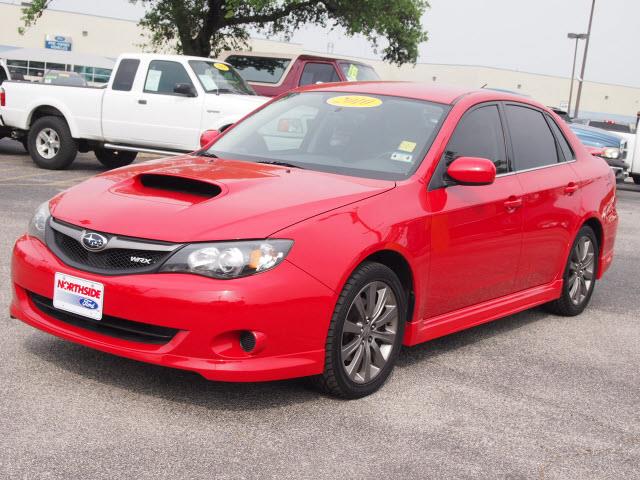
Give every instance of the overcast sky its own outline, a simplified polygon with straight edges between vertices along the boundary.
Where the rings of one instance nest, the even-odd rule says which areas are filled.
[[[567,32],[586,32],[591,0],[430,0],[431,7],[422,19],[431,39],[420,47],[420,62],[493,66],[545,74],[570,76],[574,43],[566,38]],[[587,80],[628,85],[640,87],[640,0],[597,0],[586,74]],[[376,57],[369,43],[359,38],[346,38],[339,32],[330,32],[312,27],[296,33],[291,41],[302,43],[306,49],[325,52],[333,46],[334,53],[369,58]],[[138,19],[144,10],[139,6],[132,5],[126,0],[54,0],[53,8],[131,19]],[[19,4],[21,0],[0,0],[9,3]]]

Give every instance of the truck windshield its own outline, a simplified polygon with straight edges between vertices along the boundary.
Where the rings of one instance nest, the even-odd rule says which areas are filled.
[[[412,99],[380,95],[328,92],[306,92],[291,94],[259,110],[238,124],[218,140],[205,154],[223,158],[263,163],[283,164],[301,168],[360,177],[396,180],[405,178],[412,174],[424,158],[448,110],[446,105]]]
[[[220,62],[210,62],[202,60],[191,60],[189,63],[206,93],[229,93],[245,95],[256,95],[253,90],[231,66]]]
[[[343,73],[348,81],[375,81],[380,80],[380,78],[374,69],[370,66],[358,63],[344,62],[340,62],[339,64]]]

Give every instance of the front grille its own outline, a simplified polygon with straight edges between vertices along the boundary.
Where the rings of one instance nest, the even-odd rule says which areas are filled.
[[[166,243],[105,234],[100,235],[108,239],[106,249],[99,251],[91,251],[85,248],[81,242],[82,234],[86,231],[81,228],[52,219],[47,229],[46,241],[51,250],[66,264],[82,270],[107,275],[117,275],[153,272],[180,246]]]
[[[52,300],[32,292],[27,292],[32,304],[41,312],[62,322],[87,330],[108,336],[128,341],[151,344],[167,344],[180,330],[171,328],[136,322],[115,317],[104,315],[100,321],[93,320],[88,318],[54,308]]]
[[[55,230],[54,234],[56,244],[68,259],[72,261],[95,269],[114,270],[120,270],[139,269],[143,266],[146,267],[155,265],[168,256],[167,252],[153,252],[144,250],[124,249],[115,248],[98,252],[93,252],[86,250],[77,240]],[[132,261],[131,258],[138,259],[144,259],[150,261],[143,264],[139,261]]]

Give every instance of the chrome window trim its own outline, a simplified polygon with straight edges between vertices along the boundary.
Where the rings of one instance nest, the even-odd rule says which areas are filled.
[[[172,252],[183,245],[181,244],[164,244],[134,240],[128,240],[120,238],[116,235],[111,235],[107,234],[108,239],[107,244],[101,251],[116,249],[142,250],[162,252]],[[50,218],[50,224],[51,228],[63,234],[68,236],[81,243],[81,239],[84,234],[94,230],[88,230],[80,228],[74,228],[56,221],[54,218]]]
[[[506,176],[523,173],[555,167],[573,163],[574,163],[578,160],[575,159],[567,161],[554,163],[554,164],[545,165],[537,167],[529,168],[530,169],[517,170],[509,172],[496,175],[496,178],[500,178]]]

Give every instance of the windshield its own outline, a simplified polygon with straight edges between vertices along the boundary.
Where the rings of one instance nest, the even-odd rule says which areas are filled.
[[[255,92],[232,67],[224,63],[200,60],[190,60],[189,64],[193,70],[206,93],[229,93],[245,95],[255,95]]]
[[[220,157],[259,162],[283,163],[308,169],[371,178],[394,180],[405,178],[414,172],[426,154],[448,110],[446,106],[424,101],[388,96],[361,94],[346,94],[331,92],[304,92],[291,94],[258,111],[240,123],[220,139],[205,153]]]
[[[358,63],[342,62],[339,63],[343,73],[348,81],[376,81],[380,79],[374,69],[370,66]]]

